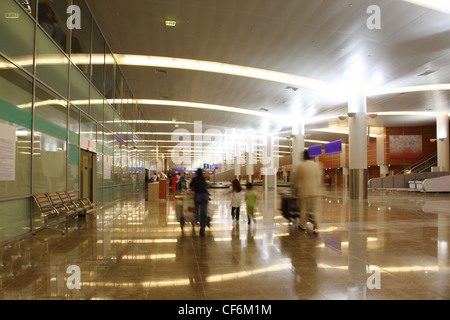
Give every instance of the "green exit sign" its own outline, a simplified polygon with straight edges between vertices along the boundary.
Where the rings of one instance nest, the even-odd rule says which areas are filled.
[[[19,13],[5,13],[5,17],[8,18],[19,18]]]
[[[165,23],[166,26],[172,26],[172,27],[176,25],[176,21],[172,20],[166,20]]]

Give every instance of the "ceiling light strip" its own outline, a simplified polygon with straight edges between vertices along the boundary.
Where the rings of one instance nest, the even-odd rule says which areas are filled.
[[[448,13],[450,13],[450,1],[448,0],[403,0],[403,1],[411,3],[417,5],[425,7],[443,12]]]
[[[168,68],[184,69],[191,70],[218,73],[233,75],[278,82],[319,90],[335,91],[337,86],[322,81],[305,77],[279,72],[256,68],[216,62],[189,59],[154,56],[122,54],[114,54],[119,65],[129,65]]]

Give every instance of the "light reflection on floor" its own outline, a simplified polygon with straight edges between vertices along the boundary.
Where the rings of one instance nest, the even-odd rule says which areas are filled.
[[[47,230],[0,248],[0,299],[249,299],[253,300],[316,299],[450,299],[450,276],[448,246],[450,231],[449,195],[371,192],[367,201],[349,200],[345,191],[339,188],[329,188],[323,201],[319,235],[299,231],[276,211],[265,211],[267,207],[262,199],[258,202],[255,224],[247,224],[245,205],[241,207],[240,223],[232,221],[229,208],[230,196],[225,189],[212,190],[212,201],[216,207],[211,226],[204,237],[200,237],[197,226],[187,225],[182,232],[176,216],[174,201],[154,203],[145,201],[142,194],[100,209],[96,221],[88,217],[66,223],[66,236]],[[80,289],[69,289],[67,268],[74,265],[80,267]],[[377,281],[380,288],[372,288]]]

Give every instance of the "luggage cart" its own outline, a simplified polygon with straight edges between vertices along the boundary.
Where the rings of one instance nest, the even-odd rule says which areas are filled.
[[[194,228],[199,222],[199,218],[195,211],[194,192],[189,190],[182,195],[175,196],[175,208],[177,220],[180,224],[182,230],[187,223],[191,223]],[[214,211],[216,207],[211,201],[208,205],[207,220],[207,227],[210,227],[210,225]]]
[[[179,195],[175,196],[175,208],[177,220],[180,224],[182,231],[185,225],[185,224],[190,222],[194,227],[198,220],[195,211],[194,192],[190,191],[186,191],[183,195]]]
[[[291,193],[283,193],[281,199],[281,209],[280,209],[284,218],[293,223],[297,225],[298,225],[300,217],[300,202],[299,198]],[[309,216],[309,222],[314,223],[314,215],[310,213]]]

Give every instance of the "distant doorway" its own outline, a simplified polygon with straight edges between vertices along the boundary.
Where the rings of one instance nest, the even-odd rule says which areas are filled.
[[[86,198],[93,202],[97,201],[95,198],[96,182],[95,176],[96,171],[95,166],[96,168],[96,154],[86,150],[81,149],[80,152],[80,198]]]

